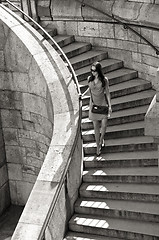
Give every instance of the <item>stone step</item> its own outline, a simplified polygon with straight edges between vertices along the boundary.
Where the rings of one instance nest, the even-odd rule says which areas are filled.
[[[55,28],[45,28],[45,30],[50,36],[54,38],[57,34],[57,29]],[[37,29],[37,30],[42,36],[48,40],[49,38],[41,29]],[[53,42],[49,40],[51,43]]]
[[[110,86],[111,98],[113,98],[130,94],[137,92],[142,92],[140,91],[151,89],[152,87],[151,83],[142,79],[138,78],[136,78],[123,82],[113,85]]]
[[[87,43],[77,42],[73,42],[75,43],[72,43],[63,47],[62,49],[65,54],[68,58],[71,58],[83,53],[89,51],[91,48],[91,44]],[[60,55],[60,52],[58,50],[56,51],[59,52]]]
[[[114,85],[110,85],[110,89],[111,99],[118,97],[124,96],[130,94],[138,92],[141,92],[145,90],[151,89],[151,83],[147,81],[138,78],[134,78],[124,82],[122,82],[118,84]],[[81,92],[83,93],[88,88],[88,84],[86,85],[80,85]],[[91,95],[87,94],[87,97]]]
[[[142,106],[141,106],[133,108],[120,110],[115,112],[115,111],[113,112],[108,120],[108,126],[116,125],[121,124],[133,122],[140,121],[144,120],[145,115],[149,106],[150,105],[144,105]],[[82,126],[84,130],[85,128],[85,123],[89,129],[93,127],[93,124],[91,120],[89,120],[88,116],[85,116],[85,113],[88,113],[88,106],[84,106],[83,109],[83,112],[82,117],[83,115],[82,122]],[[85,109],[86,112],[84,112]]]
[[[81,187],[80,188],[80,197],[95,198],[122,200],[133,201],[154,202],[159,202],[159,188],[157,184],[144,184],[118,183],[95,183],[91,182],[93,183],[82,183]]]
[[[75,42],[74,36],[62,35],[58,35],[54,36],[54,40],[55,40],[57,44],[58,42],[58,44],[62,49],[65,45],[66,46],[74,42]],[[56,50],[56,47],[55,48]]]
[[[159,203],[149,202],[132,201],[118,200],[101,199],[97,198],[97,199],[84,198],[80,198],[76,201],[75,206],[75,213],[80,214],[86,214],[90,216],[92,215],[104,217],[124,218],[138,220],[142,221],[159,222]]]
[[[64,239],[65,240],[121,240],[121,238],[117,238],[102,236],[91,234],[90,233],[88,234],[86,233],[74,232],[69,231],[69,233],[68,231]]]
[[[84,156],[84,166],[88,168],[94,168],[92,167],[98,168],[98,167],[102,168],[109,167],[130,167],[128,166],[137,167],[158,166],[158,150],[154,150],[156,151],[147,151],[127,152],[120,152],[112,153],[114,152],[106,153],[102,153],[101,156],[97,157],[92,155],[88,155]]]
[[[149,137],[141,136],[142,137],[138,137],[122,138],[105,140],[105,147],[102,148],[102,154],[104,153],[125,152],[142,151],[150,151],[157,150],[157,144],[155,143],[153,143],[153,138]],[[83,143],[84,151],[84,153],[87,155],[91,155],[96,154],[96,143],[94,142]]]
[[[155,93],[155,91],[153,90],[145,90],[147,91],[142,91],[142,93],[135,93],[120,97],[112,99],[111,102],[112,107],[112,111],[117,111],[132,108],[146,105],[150,104]],[[85,111],[87,112],[81,116],[83,116],[84,115],[85,117],[88,116],[88,112],[89,106],[88,107],[89,102],[89,98],[85,98],[82,102],[83,106],[82,109],[84,113]]]
[[[120,125],[108,126],[106,131],[104,139],[111,139],[116,138],[131,137],[140,136],[144,136],[144,130],[145,122],[143,121],[138,121],[140,122],[135,122],[122,124]],[[82,128],[82,136],[84,143],[88,142],[92,142],[95,141],[94,129],[92,125],[91,124],[92,128],[87,130],[85,125],[85,129]]]
[[[137,221],[125,219],[117,218],[112,218],[108,217],[106,218],[98,216],[91,216],[83,214],[75,214],[71,219],[69,222],[69,229],[72,231],[85,233],[96,234],[103,236],[110,237],[115,237],[123,239],[127,239],[150,240],[158,240],[159,238],[159,232],[158,223],[154,223],[143,221]]]
[[[126,153],[128,152],[118,153],[109,153],[103,154],[99,157],[98,158],[93,156],[85,156],[84,159],[84,169],[91,168],[95,168],[93,169],[100,168],[114,168],[135,167],[146,167],[157,166],[158,168],[158,151],[142,152],[132,152]]]
[[[109,58],[103,62],[101,61],[102,66],[104,66],[105,63],[105,73],[104,71],[105,76],[109,79],[109,83],[110,87],[111,85],[126,81],[130,79],[137,78],[138,74],[137,75],[137,71],[131,69],[123,68],[125,67],[116,68],[110,72],[108,72],[107,68],[109,65],[109,68],[114,64],[119,62],[117,60],[111,59],[110,59]],[[87,78],[90,74],[90,66],[86,66],[86,67],[81,68],[77,70],[76,69],[76,74],[78,78],[79,83],[81,83],[84,85],[88,84],[87,82]]]
[[[103,182],[118,183],[140,183],[155,184],[159,184],[159,170],[158,166],[153,166],[155,167],[137,167],[121,168],[123,167],[117,168],[103,168],[89,169],[85,169],[83,173],[83,182],[92,183],[90,182],[99,183]]]
[[[78,56],[73,57],[69,59],[75,71],[76,70],[80,68],[81,70],[81,68],[89,65],[89,66],[93,63],[97,61],[100,61],[108,57],[108,56],[107,52],[99,51],[95,51],[91,50],[86,52],[82,54],[81,54]]]

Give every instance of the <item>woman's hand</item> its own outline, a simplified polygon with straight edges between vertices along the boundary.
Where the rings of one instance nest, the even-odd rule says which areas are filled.
[[[108,113],[108,118],[111,116],[112,110],[111,106],[109,106]]]

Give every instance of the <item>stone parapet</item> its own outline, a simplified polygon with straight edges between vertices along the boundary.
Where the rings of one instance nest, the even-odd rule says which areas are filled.
[[[28,24],[12,12],[3,6],[0,6],[0,24],[2,31],[1,33],[3,41],[1,51],[4,58],[0,73],[2,77],[1,88],[1,103],[2,129],[4,134],[10,191],[12,203],[22,205],[26,205],[13,235],[12,240],[39,239],[45,235],[45,239],[49,239],[56,227],[56,239],[61,239],[65,232],[66,222],[73,210],[73,206],[78,194],[78,188],[81,182],[82,170],[82,143],[80,129],[80,120],[79,115],[80,109],[79,102],[79,98],[76,87],[71,74],[60,56],[42,36]]]

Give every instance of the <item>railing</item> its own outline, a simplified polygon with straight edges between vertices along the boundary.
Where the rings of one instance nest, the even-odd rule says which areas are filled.
[[[89,4],[84,2],[84,0],[80,1],[81,0],[75,0],[80,3],[81,3],[81,12],[82,14],[82,9],[86,6],[92,8],[92,9],[97,11],[108,17],[114,21],[115,22],[110,22],[115,24],[115,23],[123,25],[124,28],[127,29],[128,29],[134,33],[142,39],[150,46],[154,49],[157,55],[159,55],[159,50],[148,40],[142,35],[135,30],[131,27],[130,26],[131,24],[125,22],[116,17],[113,14],[111,15],[93,6]],[[84,19],[83,14],[82,15],[83,20],[87,22],[88,21]],[[133,24],[133,26],[138,27],[140,26]],[[156,28],[154,29],[159,31],[159,29],[157,28]],[[106,22],[104,21],[102,20],[102,22]],[[91,21],[89,20],[88,20],[89,22]]]
[[[76,85],[77,91],[79,95],[80,98],[81,96],[81,92],[77,77],[73,68],[69,60],[58,44],[56,42],[44,28],[40,25],[32,18],[18,7],[13,4],[13,3],[8,0],[0,0],[0,3],[5,2],[6,2],[14,8],[20,12],[25,16],[40,29],[41,29],[44,34],[52,41],[53,45],[57,47],[57,48],[60,52],[64,59],[64,60],[66,63],[71,72],[73,79]]]

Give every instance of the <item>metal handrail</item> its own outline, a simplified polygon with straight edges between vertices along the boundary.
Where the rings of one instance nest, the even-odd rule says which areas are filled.
[[[80,1],[81,0],[75,0],[80,3],[81,3],[81,11],[82,9],[82,8],[86,6],[92,8],[92,9],[97,11],[107,16],[118,23],[124,26],[125,29],[128,29],[133,32],[138,36],[141,38],[149,45],[154,49],[157,55],[159,55],[159,50],[149,41],[143,36],[135,30],[132,28],[131,28],[129,23],[124,22],[121,20],[120,20],[112,14],[112,15],[109,14],[89,4],[84,2],[84,0]],[[85,21],[83,15],[82,17],[85,22],[86,20]],[[114,21],[113,23],[115,23]],[[135,26],[137,26],[136,24]],[[158,28],[157,30],[159,30]]]
[[[56,42],[44,28],[42,27],[32,18],[18,7],[13,4],[13,3],[8,0],[0,0],[0,4],[2,2],[6,2],[16,9],[20,12],[25,16],[32,22],[40,29],[41,29],[44,34],[49,38],[58,49],[63,57],[64,57],[64,59],[68,65],[69,69],[70,68],[74,81],[76,85],[77,91],[80,98],[82,96],[81,92],[77,77],[73,68],[69,60],[61,48]]]

